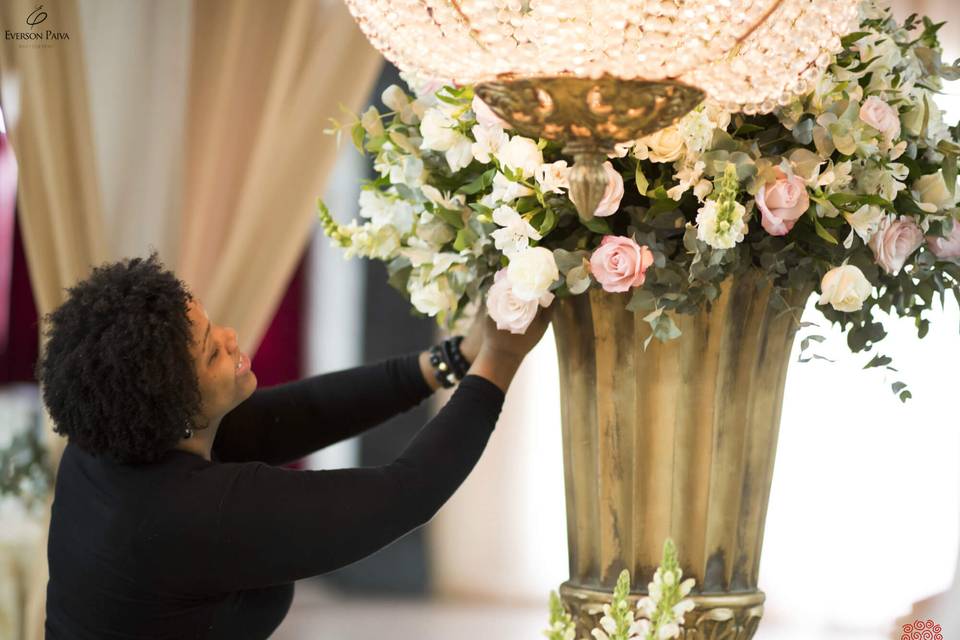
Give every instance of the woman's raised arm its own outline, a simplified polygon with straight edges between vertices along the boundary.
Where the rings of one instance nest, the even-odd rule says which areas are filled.
[[[475,374],[466,376],[445,406],[421,429],[398,458],[388,465],[364,468],[314,471],[289,470],[256,463],[218,465],[216,472],[233,474],[218,500],[213,564],[217,569],[210,578],[218,589],[226,591],[281,584],[327,572],[357,561],[429,521],[469,474],[483,451],[501,411],[504,398],[504,390],[486,378]],[[514,372],[518,363],[508,365]]]
[[[424,378],[420,365],[421,351],[382,360],[377,363],[316,375],[293,382],[255,391],[249,398],[223,417],[213,447],[213,453],[220,462],[260,461],[270,464],[282,464],[296,460],[324,447],[349,438],[415,406],[431,395],[433,390]]]

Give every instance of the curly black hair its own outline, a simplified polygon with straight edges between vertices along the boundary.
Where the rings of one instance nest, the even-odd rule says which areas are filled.
[[[154,462],[181,439],[186,425],[200,412],[201,398],[193,357],[189,352],[192,336],[187,304],[194,298],[186,285],[160,263],[154,250],[147,259],[134,258],[95,267],[87,279],[68,289],[66,302],[44,317],[46,345],[36,364],[36,375],[43,388],[43,399],[55,424],[54,430],[94,456],[107,456],[121,463],[137,464]]]

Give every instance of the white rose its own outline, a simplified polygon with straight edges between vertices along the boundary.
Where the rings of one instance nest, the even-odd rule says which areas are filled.
[[[430,108],[426,110],[420,125],[420,130],[423,141],[420,148],[440,151],[446,151],[459,143],[464,136],[455,130],[456,122],[439,108]]]
[[[511,259],[507,269],[507,276],[512,286],[514,295],[523,300],[539,300],[544,294],[549,292],[550,287],[560,276],[559,271],[552,252],[544,247],[533,247],[520,252]]]
[[[514,136],[505,144],[499,150],[495,155],[501,163],[515,171],[520,171],[524,178],[533,177],[536,171],[543,163],[542,151],[537,148],[537,144],[534,140],[520,136]]]
[[[684,151],[685,141],[684,137],[676,125],[672,125],[656,132],[644,138],[643,143],[647,146],[646,154],[651,162],[671,162],[680,158]]]
[[[434,316],[442,311],[455,309],[459,298],[452,292],[446,279],[442,277],[434,281],[421,285],[411,278],[408,288],[411,295],[411,302],[417,310],[430,316]]]
[[[955,195],[951,195],[941,170],[936,173],[924,175],[917,179],[912,187],[920,208],[929,213],[933,213],[939,210],[947,209],[953,206],[956,200]]]
[[[487,292],[486,303],[487,313],[496,323],[498,330],[507,330],[515,334],[523,334],[534,319],[539,306],[548,306],[553,300],[553,294],[547,293],[538,300],[524,300],[517,297],[514,293],[505,269],[501,269],[496,273],[494,283]]]
[[[833,268],[824,275],[821,282],[821,295],[817,303],[819,305],[829,303],[838,311],[849,312],[860,310],[864,301],[871,294],[872,286],[858,267],[848,264]]]
[[[900,136],[901,126],[898,111],[877,96],[871,96],[864,101],[859,111],[859,116],[861,120],[878,131],[890,142]]]

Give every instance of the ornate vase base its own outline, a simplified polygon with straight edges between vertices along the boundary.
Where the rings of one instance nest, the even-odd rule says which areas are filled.
[[[688,597],[695,602],[695,608],[685,616],[679,640],[749,640],[754,636],[763,613],[764,593],[758,590],[753,592],[709,595],[692,594]],[[590,629],[599,626],[603,605],[610,603],[612,592],[590,589],[573,585],[568,581],[561,585],[559,591],[561,599],[577,624],[576,638],[590,638]],[[647,593],[632,594],[628,596],[631,608],[635,609],[636,602]]]

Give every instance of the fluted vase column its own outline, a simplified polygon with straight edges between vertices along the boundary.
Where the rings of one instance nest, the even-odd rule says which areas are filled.
[[[592,289],[584,294],[556,300],[553,321],[559,359],[570,579],[559,588],[561,596],[577,622],[577,638],[589,637],[589,630],[599,622],[601,604],[609,602],[619,573],[625,568],[631,572],[631,601],[645,595],[668,536],[675,541],[684,578],[695,577],[695,609],[686,616],[683,639],[747,640],[753,636],[763,612],[764,593],[756,588],[765,520],[772,477],[786,371],[797,324],[795,320],[811,291],[792,294],[786,301],[798,310],[784,313],[771,307],[772,288],[761,272],[752,270],[727,279],[711,309],[694,316],[676,315],[682,336],[665,344],[654,338],[644,351],[642,344],[651,331],[643,316],[625,309],[626,295]]]

